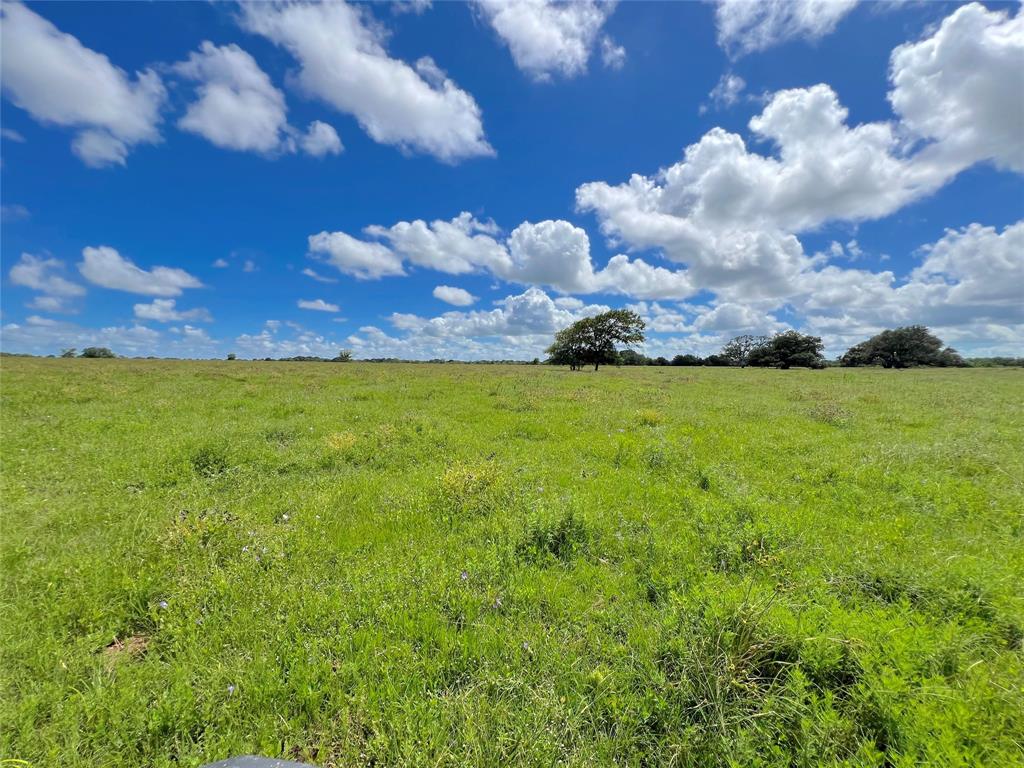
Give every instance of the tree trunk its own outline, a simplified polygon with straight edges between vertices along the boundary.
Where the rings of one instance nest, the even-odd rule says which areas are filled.
[[[594,370],[597,371],[599,366],[599,363],[595,362],[594,366]]]

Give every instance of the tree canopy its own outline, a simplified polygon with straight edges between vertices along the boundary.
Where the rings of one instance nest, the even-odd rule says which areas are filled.
[[[595,372],[602,363],[614,363],[617,359],[616,344],[628,345],[644,342],[645,323],[637,313],[622,308],[577,321],[556,334],[554,342],[547,350],[549,363],[567,365],[573,370],[579,369],[585,364],[593,364]]]
[[[108,348],[101,347],[86,347],[79,356],[83,358],[113,358],[117,356]]]
[[[753,351],[769,343],[769,337],[765,336],[742,335],[734,338],[723,347],[720,354],[732,364],[744,367],[748,365],[750,356]]]
[[[819,337],[802,334],[793,330],[775,335],[765,343],[751,350],[747,361],[750,366],[775,367],[782,369],[794,367],[822,368],[826,365],[823,355],[824,345]]]
[[[881,365],[885,368],[899,369],[914,366],[962,366],[966,365],[957,351],[949,347],[944,347],[942,340],[930,332],[926,326],[914,325],[884,331],[849,349],[840,360],[843,366]]]

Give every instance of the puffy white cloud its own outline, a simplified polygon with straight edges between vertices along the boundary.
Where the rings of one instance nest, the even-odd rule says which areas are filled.
[[[715,127],[687,149],[683,160],[651,177],[634,174],[627,183],[613,186],[603,182],[584,184],[577,191],[578,208],[596,212],[605,235],[636,248],[659,248],[671,260],[687,264],[690,280],[698,287],[750,296],[781,297],[798,290],[799,277],[814,266],[793,233],[810,230],[833,220],[856,221],[882,217],[936,190],[959,169],[951,164],[903,156],[891,125],[882,122],[847,127],[847,113],[828,86],[818,85],[811,88],[782,91],[774,95],[761,114],[749,121],[753,134],[776,143],[778,157],[749,152],[742,137]]]
[[[189,321],[212,322],[212,317],[206,308],[197,308],[189,310],[177,310],[175,299],[155,299],[149,304],[139,303],[134,305],[133,309],[135,318],[142,320],[150,320],[160,322],[178,322]]]
[[[340,3],[324,4],[301,3],[281,4],[259,3],[242,6],[242,24],[248,29],[287,49],[301,64],[296,81],[307,94],[320,99],[344,113],[353,115],[375,141],[429,154],[448,162],[494,153],[485,139],[480,110],[473,97],[444,75],[430,59],[421,59],[415,68],[389,56],[384,46],[384,30],[369,18],[369,10]]]
[[[435,298],[455,306],[469,306],[476,302],[477,298],[464,289],[445,285],[439,285],[434,288],[432,294]]]
[[[396,313],[391,316],[391,323],[401,330],[433,337],[473,337],[549,335],[559,329],[583,317],[607,311],[608,307],[603,305],[587,305],[574,309],[561,308],[540,288],[528,288],[524,293],[499,300],[495,309],[464,312],[454,311],[429,319],[408,314]]]
[[[817,40],[832,32],[838,24],[856,5],[856,0],[717,0],[716,22],[719,45],[735,57],[770,48],[793,39]]]
[[[324,261],[345,274],[351,275],[359,279],[377,279],[381,277],[405,274],[402,264],[402,258],[380,243],[368,242],[354,238],[343,232],[324,232],[309,236],[308,245],[310,253],[322,257]]]
[[[586,0],[564,3],[547,0],[477,0],[480,12],[508,47],[517,66],[535,79],[548,80],[554,72],[569,78],[586,71],[588,60],[604,22],[614,9],[615,4]],[[602,42],[602,54],[608,66],[620,66],[625,58],[625,50],[606,38]]]
[[[85,247],[82,253],[83,259],[78,265],[79,271],[88,281],[105,288],[152,296],[179,296],[184,289],[202,287],[202,283],[196,278],[182,269],[158,266],[148,271],[141,269],[130,260],[120,255],[116,249],[108,246]]]
[[[326,260],[343,272],[363,279],[405,274],[404,263],[452,274],[484,272],[504,280],[525,285],[545,285],[564,292],[591,293],[618,293],[641,298],[681,298],[693,292],[692,284],[683,272],[677,272],[620,254],[612,258],[604,269],[595,270],[591,257],[589,238],[583,230],[565,221],[525,222],[515,229],[505,243],[498,239],[499,229],[493,222],[482,222],[464,212],[451,220],[400,222],[390,227],[374,225],[365,228],[367,236],[383,240],[388,244],[356,239],[342,232],[322,233],[310,237],[310,251],[314,254],[327,254]]]
[[[229,262],[223,258],[217,258],[212,264],[213,267],[218,268],[226,268],[229,266]]]
[[[340,308],[337,304],[329,303],[322,299],[317,299],[313,300],[299,300],[296,305],[302,309],[334,313],[340,312]]]
[[[105,56],[85,47],[73,36],[63,33],[48,21],[20,3],[3,3],[1,16],[3,92],[17,105],[41,122],[79,129],[72,150],[88,165],[96,167],[123,163],[134,144],[159,142],[160,111],[166,99],[166,91],[158,75],[150,69],[139,73],[132,79]]]
[[[198,82],[198,99],[189,105],[185,114],[177,123],[181,129],[202,136],[218,147],[235,150],[268,153],[279,151],[287,144],[287,109],[283,93],[273,85],[269,77],[259,66],[251,55],[235,44],[219,46],[204,40],[198,52],[192,52],[187,60],[174,65],[174,71],[182,77]]]
[[[969,306],[984,305],[1009,306],[1024,320],[1024,220],[1006,227],[1000,233],[994,228],[974,223],[961,230],[948,230],[940,240],[924,249],[925,259],[912,273],[910,281],[932,285],[938,283],[949,290],[944,303]]]
[[[512,232],[508,242],[512,263],[502,270],[502,276],[517,282],[528,284],[551,285],[567,292],[588,292],[594,288],[594,272],[591,260],[589,239],[585,231],[565,221],[548,220],[537,223],[524,222]]]
[[[972,3],[961,7],[946,18],[932,35],[920,41],[901,45],[892,52],[890,75],[893,89],[889,95],[893,108],[901,117],[903,125],[913,135],[937,142],[937,152],[963,166],[984,160],[992,160],[998,166],[1024,173],[1024,16],[1018,4],[1016,16],[1006,10],[990,11],[980,4]]]
[[[314,157],[321,157],[332,154],[340,154],[343,150],[343,145],[335,129],[330,125],[321,121],[313,121],[309,126],[307,132],[300,138],[299,143],[303,151]]]
[[[9,277],[12,284],[26,287],[43,294],[34,298],[29,306],[38,310],[54,312],[69,311],[69,300],[85,295],[86,291],[84,287],[65,278],[60,274],[64,269],[64,263],[57,259],[37,256],[24,252],[17,263],[10,269]]]
[[[481,222],[468,213],[464,212],[450,221],[437,220],[428,224],[420,219],[410,222],[400,222],[388,228],[376,225],[365,228],[366,234],[388,242],[395,255],[419,266],[438,270],[451,274],[464,274],[484,268],[495,271],[507,268],[510,263],[506,248],[495,239],[498,229],[493,222]]]
[[[197,97],[177,123],[180,129],[202,136],[218,147],[239,151],[250,151],[272,156],[301,150],[316,157],[340,153],[343,148],[335,128],[321,121],[312,121],[304,135],[288,124],[285,97],[251,55],[235,44],[220,46],[204,41],[197,52],[192,52],[187,60],[173,65],[172,70],[181,77],[198,82]]]

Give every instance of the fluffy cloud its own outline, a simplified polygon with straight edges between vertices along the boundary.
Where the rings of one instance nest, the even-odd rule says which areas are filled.
[[[1024,173],[1024,15],[1018,7],[1015,17],[1006,11],[990,11],[975,3],[961,7],[945,19],[934,34],[918,42],[901,45],[892,53],[890,76],[893,88],[889,96],[894,110],[901,116],[903,126],[912,134],[937,143],[936,150],[961,166],[984,160],[991,160],[1001,167]]]
[[[883,217],[943,185],[959,168],[952,164],[902,155],[892,125],[883,122],[848,127],[847,112],[828,85],[810,87],[777,92],[762,112],[750,121],[750,130],[759,138],[772,141],[778,148],[777,157],[750,152],[740,136],[716,127],[685,151],[684,159],[651,177],[635,175],[627,183],[616,185],[599,182],[584,184],[577,191],[578,208],[596,213],[605,235],[636,248],[659,248],[669,259],[688,265],[688,276],[696,286],[751,297],[784,297],[798,290],[800,277],[815,266],[794,235],[836,220],[855,221]]]
[[[400,222],[390,227],[371,225],[364,230],[367,235],[384,243],[356,239],[342,232],[322,233],[310,237],[310,253],[321,257],[344,273],[363,279],[405,274],[404,263],[450,274],[487,273],[506,281],[527,285],[546,285],[559,291],[581,293],[618,293],[641,298],[679,298],[691,294],[694,288],[684,273],[650,265],[640,259],[631,260],[623,254],[613,256],[604,269],[596,270],[591,258],[589,238],[583,230],[565,221],[523,222],[505,242],[498,238],[500,230],[493,222],[482,222],[465,212],[451,220]]]
[[[439,220],[428,224],[421,220],[410,222],[400,222],[388,228],[380,226],[370,226],[365,230],[368,235],[387,241],[395,255],[416,265],[452,274],[464,274],[484,268],[496,271],[506,268],[510,262],[505,248],[495,239],[498,229],[494,223],[477,221],[471,214],[464,212],[450,222]]]
[[[401,330],[430,337],[449,338],[511,336],[543,336],[547,338],[557,330],[583,317],[607,311],[609,307],[602,305],[586,305],[572,310],[558,305],[540,288],[529,288],[524,293],[499,300],[495,309],[464,312],[453,311],[434,318],[422,318],[415,315],[396,313],[391,316],[392,325]]]
[[[377,279],[381,277],[405,274],[401,258],[384,245],[358,240],[343,232],[324,232],[309,236],[308,245],[311,254],[323,258],[325,262],[342,272],[360,279]]]
[[[252,151],[269,155],[292,152],[298,149],[317,157],[342,152],[341,142],[333,127],[320,121],[311,122],[306,134],[300,134],[288,124],[285,98],[251,55],[236,45],[216,46],[204,40],[198,52],[191,53],[188,59],[173,66],[173,70],[180,76],[197,82],[197,100],[190,104],[178,124],[181,129],[202,136],[218,147],[239,151]]]
[[[340,308],[337,304],[329,303],[322,299],[317,299],[313,300],[299,300],[296,305],[302,309],[334,313],[340,312]]]
[[[432,294],[434,297],[442,301],[455,306],[469,306],[476,302],[477,298],[464,289],[445,285],[439,285],[434,288]]]
[[[478,0],[479,11],[509,48],[517,67],[537,80],[548,80],[554,72],[570,78],[586,71],[588,60],[604,22],[614,9],[614,3],[603,3],[590,0],[567,3],[552,2],[548,0],[520,0],[516,2],[505,0]],[[616,67],[622,66],[626,51],[605,37],[602,41],[602,55],[607,65]]]
[[[301,65],[296,81],[305,92],[354,117],[375,141],[429,154],[451,163],[468,157],[493,155],[493,150],[485,139],[480,110],[473,97],[447,78],[430,58],[419,59],[415,68],[388,55],[383,43],[385,35],[380,26],[368,18],[369,10],[342,4],[295,3],[284,5],[262,3],[243,6],[242,23],[248,29],[287,49]]]
[[[117,250],[108,246],[85,247],[82,253],[83,259],[78,265],[79,272],[90,282],[106,288],[145,295],[166,297],[180,295],[184,289],[202,287],[202,283],[196,278],[182,269],[158,266],[148,271],[141,269],[130,260],[120,255]]]
[[[178,322],[189,321],[212,322],[212,317],[206,308],[197,308],[190,310],[177,310],[175,299],[155,299],[152,303],[148,304],[141,303],[133,305],[134,315],[137,319],[161,322]]]
[[[788,41],[801,38],[815,41],[832,32],[838,24],[856,5],[856,0],[726,0],[717,0],[716,22],[719,45],[735,57],[767,49]]]
[[[972,307],[976,312],[984,312],[983,306],[1007,308],[1012,315],[1024,321],[1024,220],[1006,227],[1000,233],[993,227],[988,227],[975,223],[961,230],[948,230],[940,240],[924,249],[925,257],[921,265],[912,272],[910,284],[939,285],[947,293],[942,304]]]
[[[2,9],[2,68],[3,90],[10,99],[40,122],[79,129],[71,147],[84,163],[96,167],[123,163],[134,144],[159,142],[158,123],[167,92],[158,76],[152,69],[139,73],[132,79],[105,56],[85,47],[73,36],[63,33],[48,21],[20,3],[4,3]]]
[[[59,312],[68,311],[68,300],[83,296],[86,292],[85,288],[64,278],[61,274],[65,266],[59,259],[40,257],[24,252],[17,263],[10,269],[9,277],[12,284],[26,287],[43,294],[33,299],[30,306],[41,311]]]
[[[233,44],[219,47],[205,40],[197,52],[191,53],[188,59],[173,66],[180,76],[199,82],[197,89],[198,99],[189,105],[185,114],[177,123],[181,129],[202,136],[218,147],[235,150],[268,153],[278,151],[286,140],[287,110],[283,93],[275,87],[250,54]]]
[[[343,150],[343,145],[336,131],[332,126],[321,121],[313,121],[309,126],[307,131],[299,140],[299,144],[302,150],[313,157],[321,157],[332,154],[340,154]]]

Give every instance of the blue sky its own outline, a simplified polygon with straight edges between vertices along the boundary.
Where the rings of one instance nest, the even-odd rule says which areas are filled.
[[[632,306],[649,321],[649,354],[710,353],[735,334],[796,328],[822,336],[831,355],[885,327],[921,322],[967,354],[1024,353],[1024,23],[1019,4],[890,4],[796,0],[791,4],[709,3],[550,4],[532,3],[421,3],[336,6],[206,3],[5,3],[3,7],[2,340],[5,351],[47,353],[99,343],[127,355],[272,357],[354,350],[357,357],[533,358],[559,326],[607,307]]]

